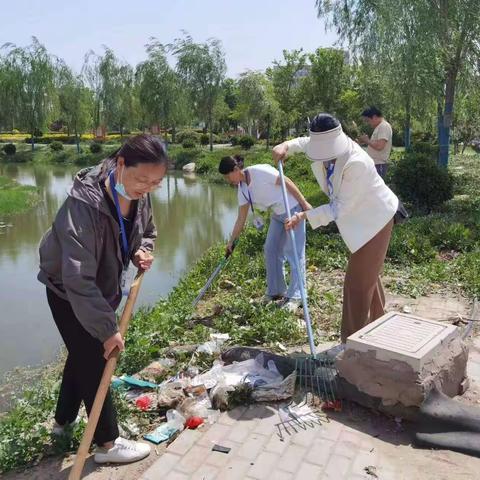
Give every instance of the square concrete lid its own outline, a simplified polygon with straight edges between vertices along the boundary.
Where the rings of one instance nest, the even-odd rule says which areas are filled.
[[[361,352],[374,351],[377,359],[386,361],[395,360],[403,361],[409,364],[418,372],[426,362],[430,361],[443,345],[457,334],[457,327],[452,325],[398,312],[389,312],[347,338],[346,348],[356,350]]]

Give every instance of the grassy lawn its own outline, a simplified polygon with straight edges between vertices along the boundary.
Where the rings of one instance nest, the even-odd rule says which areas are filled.
[[[9,216],[25,212],[37,204],[40,198],[37,189],[31,186],[25,186],[21,185],[16,182],[5,177],[0,177],[0,217],[5,216]]]

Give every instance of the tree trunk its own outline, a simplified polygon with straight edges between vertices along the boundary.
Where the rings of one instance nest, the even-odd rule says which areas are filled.
[[[439,145],[439,156],[438,161],[439,165],[446,167],[448,164],[449,150],[450,134],[450,130],[452,122],[453,108],[454,104],[455,86],[457,71],[455,68],[451,68],[447,72],[445,87],[445,101],[442,114],[438,124],[439,129],[438,133]]]
[[[123,126],[120,126],[120,137],[123,138]]]
[[[406,150],[410,149],[411,145],[411,99],[410,95],[407,95],[405,108],[405,112],[404,139],[404,145]]]
[[[267,115],[267,124],[266,143],[266,150],[268,151],[270,147],[270,132],[271,122],[270,115]]]
[[[172,126],[172,143],[175,143],[176,141],[176,127],[174,123]]]
[[[209,118],[208,122],[209,124],[209,130],[210,138],[209,136],[210,151],[213,151],[213,133],[212,116],[212,112],[210,108],[208,116]]]
[[[77,154],[80,154],[81,150],[80,149],[80,138],[78,134],[77,126],[75,124],[75,130],[74,128],[75,136],[75,141],[77,149]]]

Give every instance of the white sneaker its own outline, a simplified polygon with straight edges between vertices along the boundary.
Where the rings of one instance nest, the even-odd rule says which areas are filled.
[[[291,313],[295,313],[301,305],[301,301],[296,299],[287,299],[283,304],[281,307],[282,309],[286,310]]]
[[[151,450],[148,444],[128,440],[121,437],[119,437],[115,440],[113,448],[108,449],[101,447],[97,447],[95,451],[94,461],[97,463],[129,463],[141,460],[149,455]]]
[[[77,416],[75,420],[73,422],[67,423],[63,425],[58,424],[55,420],[55,422],[51,432],[53,436],[61,436],[69,434],[73,429],[80,421],[80,416]]]

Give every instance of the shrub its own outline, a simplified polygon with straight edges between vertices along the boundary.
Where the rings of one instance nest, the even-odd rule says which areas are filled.
[[[63,144],[59,141],[53,141],[50,145],[51,150],[55,151],[59,151],[63,150]]]
[[[4,151],[6,155],[14,155],[16,152],[16,148],[15,144],[11,143],[7,143],[9,144],[4,145],[3,150]]]
[[[90,144],[90,152],[93,153],[99,153],[101,152],[103,148],[101,143],[97,142],[94,142]]]
[[[186,138],[182,143],[182,147],[185,149],[190,149],[195,148],[196,144],[194,140],[192,139]]]
[[[201,145],[208,145],[209,143],[209,135],[207,134],[202,134],[200,137],[200,141]]]
[[[392,146],[397,147],[403,147],[404,145],[404,131],[400,132],[396,130],[393,130],[392,139]]]
[[[176,140],[179,144],[183,144],[184,141],[188,139],[193,141],[195,144],[199,143],[200,139],[200,134],[199,134],[193,130],[183,130],[178,132],[176,136]]]
[[[429,155],[424,153],[420,154],[415,152],[407,152],[405,155],[397,164],[393,165],[392,180],[395,190],[403,200],[410,203],[417,209],[428,213],[432,210],[453,197],[453,190],[454,184],[453,177],[450,172],[446,169],[437,165],[436,160]]]
[[[239,144],[239,138],[237,136],[234,136],[230,137],[230,142],[232,146],[235,146]]]
[[[239,141],[240,146],[245,150],[247,150],[251,148],[255,143],[254,139],[250,136],[246,135],[240,138]]]
[[[417,142],[419,143],[414,143],[411,147],[412,151],[418,154],[423,154],[427,155],[436,160],[438,156],[439,152],[439,148],[438,145],[434,145],[430,143],[426,142]]]
[[[173,155],[174,164],[176,169],[181,170],[183,166],[187,164],[192,162],[196,162],[201,152],[199,149],[193,148],[188,149],[179,151]]]

